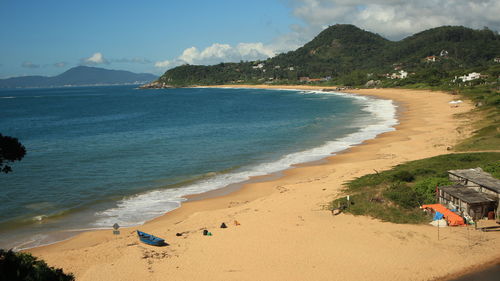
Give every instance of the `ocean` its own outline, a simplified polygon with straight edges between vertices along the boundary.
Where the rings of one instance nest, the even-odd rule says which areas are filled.
[[[83,230],[109,228],[116,222],[121,226],[135,226],[177,208],[186,200],[183,196],[205,192],[245,181],[251,177],[278,172],[289,168],[294,164],[318,160],[391,130],[396,123],[396,107],[391,101],[340,93],[315,91],[219,88],[195,88],[139,90],[132,86],[103,86],[31,89],[0,90],[0,133],[18,138],[28,151],[23,160],[12,165],[13,173],[0,174],[0,247],[20,249],[51,243],[71,236]]]

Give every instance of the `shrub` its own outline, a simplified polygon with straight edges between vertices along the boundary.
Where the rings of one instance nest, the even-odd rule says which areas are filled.
[[[367,187],[371,187],[376,186],[382,183],[385,179],[384,177],[377,174],[369,174],[353,180],[348,183],[348,188],[352,190],[355,190]]]
[[[399,182],[391,185],[389,189],[384,192],[384,196],[388,198],[395,203],[404,208],[409,209],[414,208],[420,206],[423,201],[422,196],[403,183]]]
[[[74,281],[74,278],[72,274],[65,274],[61,269],[57,269],[50,267],[43,261],[38,259],[27,253],[16,253],[11,250],[7,251],[0,249],[0,280],[17,281]]]
[[[490,173],[493,177],[498,178],[500,178],[500,160],[498,161],[493,162],[483,165],[483,167],[482,167],[484,171]]]
[[[396,172],[392,177],[394,182],[395,181],[411,182],[415,179],[414,175],[411,172],[404,170],[402,171],[400,171]]]
[[[464,162],[471,162],[479,160],[477,159],[479,158],[472,155],[468,154],[466,155],[460,155],[458,159],[459,161]]]
[[[416,182],[413,187],[414,191],[419,194],[422,199],[424,204],[431,204],[436,202],[435,192],[437,186],[443,186],[453,184],[446,178],[442,178],[433,177],[429,178],[425,178]]]
[[[415,176],[431,176],[436,174],[436,171],[432,169],[424,168],[418,168],[414,170]]]

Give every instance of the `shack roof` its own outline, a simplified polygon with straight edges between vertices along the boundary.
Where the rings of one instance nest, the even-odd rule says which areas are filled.
[[[475,169],[452,170],[448,171],[448,173],[464,178],[479,185],[489,189],[498,193],[500,193],[500,180],[492,177],[489,173],[484,172],[481,168],[473,168]]]
[[[479,192],[467,187],[460,185],[455,185],[451,186],[441,186],[437,188],[447,193],[456,198],[458,198],[463,201],[470,204],[486,203],[494,202],[497,201],[490,196],[484,193]]]

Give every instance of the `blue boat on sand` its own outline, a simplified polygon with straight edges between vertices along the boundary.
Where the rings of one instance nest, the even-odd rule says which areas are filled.
[[[163,246],[168,245],[163,239],[147,233],[137,230],[137,233],[139,237],[141,242],[151,245],[156,246]]]

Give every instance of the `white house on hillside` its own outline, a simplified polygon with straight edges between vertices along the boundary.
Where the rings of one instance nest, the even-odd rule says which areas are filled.
[[[439,59],[435,56],[429,56],[424,59],[426,62],[435,62]]]
[[[466,75],[455,77],[454,81],[456,82],[458,80],[462,80],[462,82],[465,82],[475,80],[481,78],[481,74],[476,72],[473,72]]]
[[[408,72],[404,71],[405,70],[400,70],[399,73],[394,73],[389,77],[392,79],[403,79],[408,77]]]

